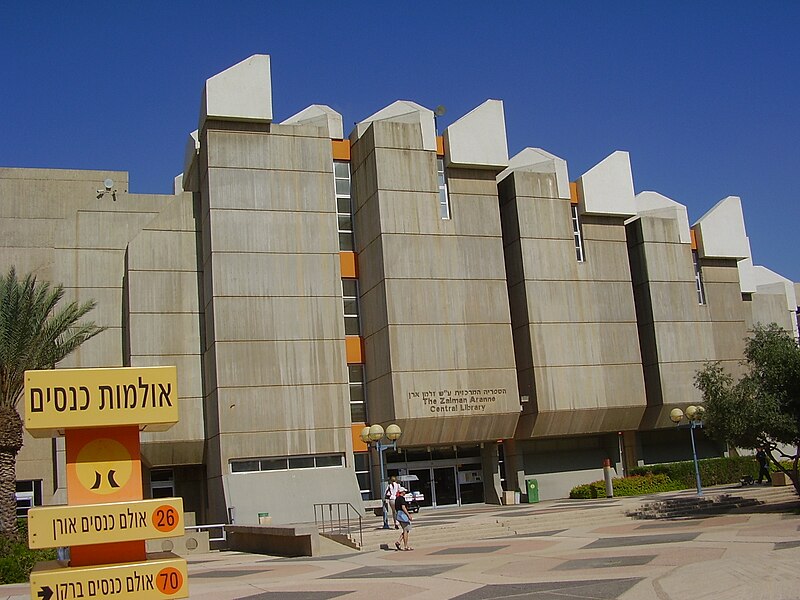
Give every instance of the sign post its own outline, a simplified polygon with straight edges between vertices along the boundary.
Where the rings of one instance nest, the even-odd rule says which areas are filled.
[[[64,434],[66,447],[68,505],[32,508],[29,512],[29,545],[33,548],[71,547],[69,564],[57,561],[36,564],[30,580],[32,598],[47,600],[65,600],[110,595],[122,598],[152,599],[188,597],[186,560],[169,553],[146,555],[145,540],[184,535],[183,503],[181,498],[143,500],[139,431],[164,431],[178,421],[176,367],[134,367],[123,368],[28,371],[25,375],[25,427],[33,437],[51,437]]]

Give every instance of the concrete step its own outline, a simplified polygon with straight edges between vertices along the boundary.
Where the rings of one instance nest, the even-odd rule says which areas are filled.
[[[320,533],[321,536],[336,542],[350,548],[357,550],[361,550],[361,544],[352,536],[347,534],[331,533]]]
[[[552,530],[553,510],[511,517],[488,517],[484,520],[475,520],[467,516],[458,523],[438,524],[426,524],[422,515],[411,534],[414,543],[421,546],[436,544],[446,540],[448,543],[479,539],[506,537]],[[569,510],[569,520],[572,527],[594,527],[629,521],[618,505],[610,508],[579,509]],[[392,543],[400,531],[379,529],[364,533],[364,549],[376,549]],[[563,518],[564,510],[558,510],[559,515]]]
[[[655,519],[678,518],[696,515],[718,514],[738,509],[757,506],[784,496],[786,492],[778,491],[761,490],[757,497],[753,494],[732,494],[728,493],[714,494],[703,497],[690,496],[686,497],[670,497],[648,502],[635,509],[627,511],[628,516],[639,519]]]

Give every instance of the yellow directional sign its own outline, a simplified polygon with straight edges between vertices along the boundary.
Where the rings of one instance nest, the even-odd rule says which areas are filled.
[[[65,429],[133,425],[137,425],[148,431],[164,431],[178,421],[177,371],[175,366],[108,368],[102,369],[60,369],[25,372],[25,427],[33,437],[52,437]]]
[[[145,562],[71,568],[65,567],[56,561],[38,563],[31,574],[30,580],[31,598],[35,600],[80,600],[88,598],[111,597],[116,599],[157,600],[168,598],[175,599],[188,597],[187,565],[186,561],[170,553],[150,555]]]
[[[164,498],[127,502],[104,503],[89,505],[52,506],[32,508],[28,513],[28,525],[29,547],[34,548],[48,548],[175,537],[184,535],[183,502],[182,498]]]

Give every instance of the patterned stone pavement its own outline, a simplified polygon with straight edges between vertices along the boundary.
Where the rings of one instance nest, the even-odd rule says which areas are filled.
[[[471,526],[458,530],[463,536],[452,540],[445,533],[438,537],[433,523],[460,523],[459,511],[422,510],[411,538],[416,549],[408,552],[380,549],[374,544],[364,551],[312,558],[290,559],[230,552],[219,552],[192,557],[189,564],[191,598],[211,600],[245,599],[256,600],[306,600],[395,598],[421,600],[460,599],[567,600],[571,599],[626,600],[745,599],[800,600],[800,504],[793,501],[771,509],[766,506],[718,516],[659,521],[634,520],[624,515],[634,498],[604,504],[619,510],[604,516],[602,524],[590,519],[575,519],[566,502],[543,503],[536,508],[549,513],[547,530],[481,538],[477,533],[513,513],[514,507],[478,506],[460,511]],[[0,598],[30,600],[26,586],[0,586]],[[396,531],[371,531],[372,539],[386,538],[383,547],[393,547]],[[477,532],[475,539],[469,539],[469,531]]]

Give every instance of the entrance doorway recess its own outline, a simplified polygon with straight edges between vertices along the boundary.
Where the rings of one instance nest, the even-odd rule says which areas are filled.
[[[387,465],[388,475],[400,475],[405,474],[417,476],[417,481],[409,482],[406,486],[409,490],[422,492],[424,499],[420,502],[421,506],[433,507],[454,506],[465,504],[480,503],[484,501],[482,477],[482,468],[479,457],[462,460],[450,460],[409,462],[401,465],[396,463]]]

